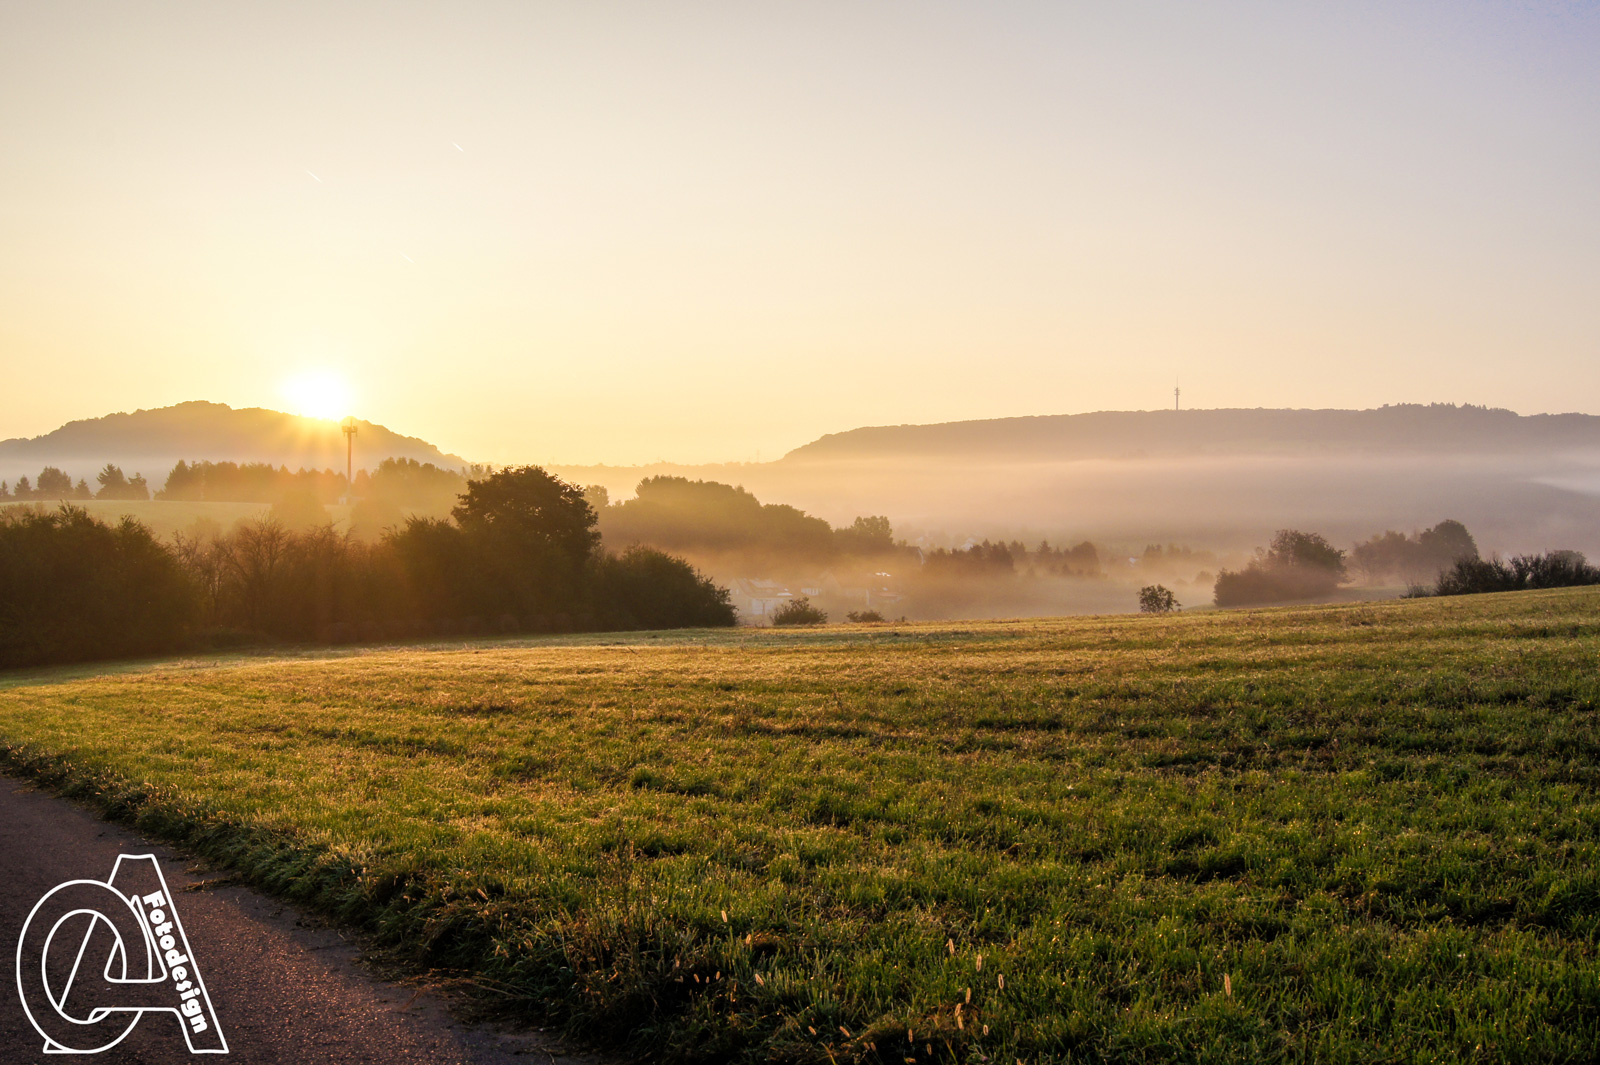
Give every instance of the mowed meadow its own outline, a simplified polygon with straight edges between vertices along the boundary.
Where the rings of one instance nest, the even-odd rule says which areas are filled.
[[[666,1062],[1421,1061],[1587,1061],[1600,1047],[1600,590],[1580,590],[1196,615],[533,639],[156,662],[11,674],[0,680],[0,742],[9,765],[364,930],[416,966],[466,972],[489,1002],[627,1052]]]

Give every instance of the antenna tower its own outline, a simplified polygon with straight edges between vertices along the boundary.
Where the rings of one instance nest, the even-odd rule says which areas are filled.
[[[347,467],[346,496],[348,501],[353,501],[353,442],[357,432],[357,422],[352,416],[344,419],[341,423],[341,427],[347,442]]]

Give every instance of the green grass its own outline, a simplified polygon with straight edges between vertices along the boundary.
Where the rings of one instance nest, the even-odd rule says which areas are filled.
[[[1205,615],[554,639],[169,662],[12,676],[0,686],[0,739],[12,764],[370,931],[420,965],[464,968],[509,1007],[666,1061],[1432,1061],[1588,1061],[1600,1041],[1600,591],[1583,590]]]

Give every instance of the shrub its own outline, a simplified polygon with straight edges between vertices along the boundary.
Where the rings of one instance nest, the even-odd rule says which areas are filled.
[[[1238,571],[1221,570],[1214,585],[1214,600],[1217,606],[1246,605],[1315,598],[1329,594],[1346,579],[1344,552],[1332,547],[1324,537],[1295,530],[1279,530],[1268,549],[1258,549],[1256,556],[1245,569]]]
[[[737,621],[728,590],[718,586],[695,570],[687,561],[651,548],[634,546],[619,556],[601,556],[596,563],[597,608],[609,627],[656,629],[707,626],[731,626]]]
[[[1180,605],[1173,592],[1161,585],[1152,585],[1141,588],[1138,598],[1140,611],[1144,613],[1157,614],[1171,613],[1179,609]]]
[[[822,624],[827,621],[827,613],[809,603],[809,598],[801,597],[784,604],[772,616],[772,623],[776,626],[793,626]]]
[[[1453,595],[1578,586],[1600,584],[1600,569],[1589,564],[1582,553],[1574,551],[1551,551],[1544,554],[1515,556],[1508,562],[1495,558],[1488,560],[1473,558],[1460,560],[1451,568],[1440,575],[1434,589],[1435,595]]]
[[[1523,586],[1530,589],[1540,589],[1600,584],[1600,569],[1588,564],[1582,552],[1567,550],[1557,550],[1540,555],[1512,557],[1511,565]]]
[[[80,508],[66,506],[55,512],[24,512],[0,518],[0,668],[163,653],[181,648],[187,641],[195,615],[196,591],[170,552],[140,523],[127,517],[114,527],[97,521]]]
[[[847,612],[847,619],[853,623],[881,623],[886,620],[878,611],[872,610]]]
[[[1216,605],[1225,607],[1312,599],[1331,593],[1337,586],[1337,581],[1324,571],[1310,570],[1299,567],[1277,567],[1261,566],[1254,563],[1239,571],[1220,570],[1214,586],[1214,600]]]

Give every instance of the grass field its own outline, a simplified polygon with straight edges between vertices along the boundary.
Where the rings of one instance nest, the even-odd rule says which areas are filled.
[[[567,638],[197,660],[9,675],[0,681],[0,742],[13,765],[370,931],[420,965],[463,968],[505,1006],[666,1061],[1400,1061],[1588,1061],[1600,1046],[1600,590],[1580,590],[1191,616]]]
[[[271,510],[270,504],[256,503],[147,500],[131,501],[97,500],[68,500],[64,504],[83,509],[99,521],[114,524],[126,515],[144,523],[157,537],[165,539],[178,532],[188,532],[197,520],[213,521],[224,532],[238,522],[267,518]],[[12,508],[53,512],[63,505],[63,501],[43,500],[0,504],[0,513]],[[351,508],[345,504],[324,507],[336,529],[341,532],[348,528]]]

